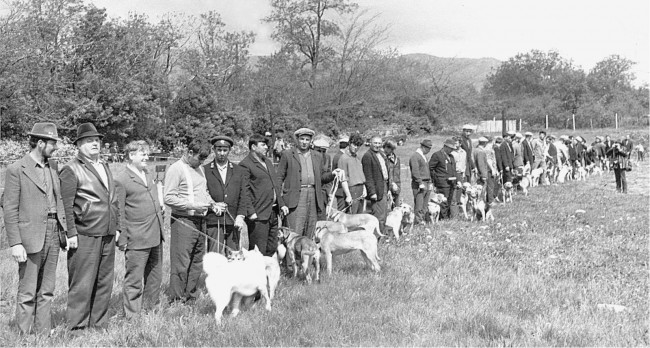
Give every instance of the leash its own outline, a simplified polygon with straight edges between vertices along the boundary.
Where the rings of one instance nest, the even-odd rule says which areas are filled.
[[[197,229],[193,226],[191,226],[183,221],[175,217],[170,215],[171,219],[180,224],[184,226],[192,231],[196,232],[215,242],[217,246],[221,246],[229,251],[233,252],[236,250],[234,250],[218,240],[210,236],[206,233]],[[218,230],[220,231],[219,227],[220,225],[218,221],[217,225]],[[225,224],[225,215],[223,219],[224,221],[224,226]]]

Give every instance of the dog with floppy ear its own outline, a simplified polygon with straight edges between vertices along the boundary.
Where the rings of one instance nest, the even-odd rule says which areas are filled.
[[[443,194],[439,193],[434,193],[436,194],[432,194],[427,205],[427,212],[426,221],[432,224],[438,222],[440,217],[441,208],[441,204],[447,201],[447,198]]]
[[[413,210],[410,205],[405,203],[401,203],[400,205],[395,207],[387,216],[386,221],[386,226],[392,229],[395,239],[399,241],[400,232],[405,230],[403,229],[410,224],[409,233],[413,226],[414,215]]]
[[[286,227],[280,227],[281,236],[280,241],[286,246],[288,259],[293,269],[293,273],[294,279],[298,274],[297,258],[301,261],[301,270],[308,284],[312,283],[312,277],[309,271],[311,265],[314,264],[315,268],[315,275],[316,281],[320,281],[320,252],[318,247],[314,241],[307,237],[299,235]]]
[[[348,228],[348,230],[362,229],[366,229],[371,231],[375,234],[377,238],[384,237],[385,235],[381,233],[380,228],[379,220],[374,216],[370,214],[347,214],[336,209],[330,209],[327,217],[335,222],[340,222]]]
[[[368,229],[352,231],[345,233],[333,232],[336,231],[341,231],[345,229],[344,224],[336,223],[341,225],[332,228],[332,225],[322,225],[317,228],[315,232],[315,237],[326,259],[326,267],[328,275],[331,276],[332,268],[332,255],[336,255],[348,253],[355,250],[359,250],[364,259],[365,263],[375,272],[379,272],[381,268],[378,262],[380,260],[377,253],[377,240],[373,233]]]

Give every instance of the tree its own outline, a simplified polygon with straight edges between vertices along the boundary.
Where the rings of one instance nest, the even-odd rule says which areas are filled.
[[[324,38],[340,34],[340,29],[333,21],[325,18],[331,11],[340,14],[349,13],[358,7],[347,0],[271,0],[272,14],[264,19],[267,22],[275,24],[274,38],[290,49],[298,52],[306,58],[306,64],[310,64],[311,72],[308,83],[311,88],[316,87],[316,77],[319,64],[329,57],[333,51],[331,46],[324,44]]]

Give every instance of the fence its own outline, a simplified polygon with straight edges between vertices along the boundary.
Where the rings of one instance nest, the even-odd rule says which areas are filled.
[[[478,124],[477,132],[484,133],[501,133],[503,129],[502,126],[502,120],[490,120],[486,121],[480,121],[479,126]],[[506,125],[505,131],[517,131],[517,120],[506,120]]]

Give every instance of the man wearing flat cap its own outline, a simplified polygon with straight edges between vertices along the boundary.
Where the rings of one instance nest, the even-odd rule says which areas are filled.
[[[533,160],[534,160],[531,166],[531,170],[534,170],[538,168],[542,168],[542,173],[539,180],[542,184],[547,184],[546,171],[547,168],[546,163],[546,159],[548,152],[548,148],[545,131],[539,131],[539,137],[531,142],[532,156]]]
[[[363,204],[362,199],[366,196],[365,179],[361,158],[358,154],[358,150],[364,143],[362,136],[358,133],[354,133],[350,136],[348,150],[340,158],[338,162],[338,168],[343,171],[343,177],[340,184],[342,194],[337,205],[337,209],[351,214],[356,214],[363,213]]]
[[[414,222],[416,224],[424,224],[427,210],[427,206],[432,188],[431,177],[429,169],[428,160],[426,156],[430,151],[432,147],[432,142],[428,139],[424,139],[409,160],[409,166],[411,173],[411,187],[413,192],[414,202],[414,211],[415,215]]]
[[[107,315],[113,286],[114,275],[115,243],[119,238],[118,201],[113,176],[108,165],[100,157],[101,140],[104,136],[98,132],[92,123],[85,123],[78,126],[75,144],[79,151],[77,157],[66,164],[62,169],[60,175],[62,196],[68,228],[67,232],[68,256],[68,281],[69,287],[67,313],[68,327],[73,330],[91,327],[106,328],[108,319]]]
[[[464,170],[464,177],[459,179],[459,181],[464,182],[471,182],[471,173],[474,171],[475,167],[474,167],[472,151],[473,151],[472,142],[470,137],[476,127],[466,123],[463,127],[461,136],[459,140],[460,144],[460,148],[464,151],[465,159],[466,164]]]
[[[508,131],[504,136],[504,140],[499,148],[500,152],[500,156],[498,158],[501,162],[502,177],[502,181],[505,185],[506,182],[512,182],[512,172],[514,168],[514,150],[512,145],[513,139],[516,134],[514,131]]]
[[[19,160],[9,165],[6,170],[3,208],[5,227],[12,257],[18,264],[18,287],[16,301],[16,322],[21,334],[38,333],[48,335],[51,329],[51,304],[53,299],[56,280],[56,272],[61,241],[60,236],[67,228],[56,162],[50,158],[57,148],[58,136],[56,126],[52,123],[36,123],[29,134],[30,152]]]
[[[234,143],[231,137],[224,136],[217,136],[211,140],[214,157],[213,161],[203,166],[209,194],[216,204],[208,212],[206,217],[207,223],[207,234],[211,237],[208,241],[207,251],[225,254],[225,247],[235,250],[240,250],[240,232],[244,226],[244,219],[250,207],[250,200],[247,190],[247,183],[244,179],[245,173],[243,168],[229,160],[229,154]]]
[[[456,167],[454,158],[451,153],[457,147],[457,141],[451,138],[444,141],[443,148],[432,155],[429,161],[429,168],[432,179],[438,193],[443,194],[448,200],[441,205],[441,219],[447,219],[451,218],[450,204],[451,204],[454,192],[458,182],[456,175]]]
[[[326,159],[317,151],[309,149],[315,132],[307,128],[301,128],[294,132],[297,147],[283,152],[277,169],[279,181],[283,186],[283,192],[282,197],[289,210],[287,218],[289,227],[293,229],[297,234],[312,237],[314,232],[318,213],[326,210],[326,199],[322,190],[322,184],[330,182],[341,172],[338,168],[330,173],[327,169]]]

